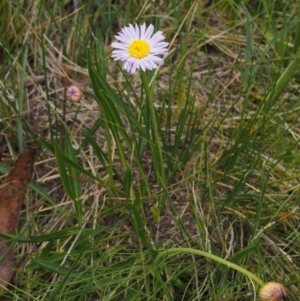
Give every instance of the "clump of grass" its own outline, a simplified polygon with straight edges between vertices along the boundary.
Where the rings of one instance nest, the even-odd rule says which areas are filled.
[[[300,168],[298,151],[299,121],[298,67],[299,57],[299,18],[294,1],[261,1],[256,5],[223,0],[206,3],[195,1],[158,3],[154,5],[129,1],[123,3],[91,1],[82,5],[75,1],[60,3],[4,1],[2,5],[1,30],[10,34],[0,36],[1,84],[0,98],[1,120],[1,173],[5,174],[18,153],[28,145],[38,145],[40,152],[35,168],[35,174],[20,223],[19,232],[11,238],[19,248],[19,265],[14,282],[6,294],[9,299],[49,300],[253,300],[259,289],[249,278],[216,263],[185,252],[164,257],[157,267],[155,260],[170,248],[193,249],[220,257],[252,272],[264,282],[274,280],[285,285],[290,300],[296,300],[299,293],[299,220],[298,177]],[[133,22],[153,24],[162,30],[170,45],[169,54],[163,66],[157,71],[147,73],[154,107],[154,118],[158,125],[155,140],[149,130],[149,107],[145,106],[146,94],[139,76],[130,76],[110,59],[111,43],[121,27]],[[65,98],[65,88],[72,83],[84,92],[80,103],[68,103]]]

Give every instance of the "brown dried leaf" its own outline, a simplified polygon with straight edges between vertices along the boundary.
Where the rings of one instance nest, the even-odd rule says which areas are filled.
[[[30,181],[31,174],[33,170],[34,162],[34,157],[36,150],[36,148],[31,147],[22,152],[15,164],[7,176],[0,190],[0,232],[8,234],[14,234],[18,220],[20,209],[24,201],[24,197]],[[14,250],[10,247],[10,243],[0,238],[0,292],[4,290],[4,289],[10,281],[14,273],[13,267],[15,266],[14,257]]]

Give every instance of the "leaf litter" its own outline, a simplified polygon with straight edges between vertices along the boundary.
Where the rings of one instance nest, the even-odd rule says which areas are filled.
[[[10,172],[6,177],[4,182],[1,186],[0,191],[0,232],[7,234],[14,234],[16,228],[21,207],[24,201],[24,197],[30,182],[31,175],[33,171],[34,163],[34,157],[37,149],[33,147],[29,147],[21,153]],[[7,241],[6,239],[0,238],[0,293],[4,291],[6,287],[13,277],[16,264],[14,257],[15,254],[14,249],[11,245],[11,242]]]

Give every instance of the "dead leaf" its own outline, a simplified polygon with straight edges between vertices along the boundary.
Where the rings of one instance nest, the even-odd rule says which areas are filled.
[[[34,157],[36,150],[36,148],[31,147],[22,152],[9,173],[6,177],[1,189],[0,190],[0,232],[8,234],[14,234],[18,220],[20,209],[24,201],[24,197],[30,181],[31,174],[33,170],[34,162]],[[14,273],[14,268],[15,264],[14,257],[14,251],[11,247],[11,243],[0,238],[0,291],[1,293],[10,281]]]

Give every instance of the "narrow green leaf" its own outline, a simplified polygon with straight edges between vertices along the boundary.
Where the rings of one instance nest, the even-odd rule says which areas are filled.
[[[251,252],[257,248],[260,242],[260,239],[258,239],[246,247],[241,250],[240,250],[233,255],[233,256],[229,258],[229,261],[232,262],[236,263],[239,260],[244,258],[250,254]]]
[[[131,196],[132,181],[131,171],[130,168],[127,168],[127,170],[125,172],[123,183],[124,190],[126,198],[129,200],[130,200]]]
[[[17,105],[18,111],[17,125],[18,131],[18,138],[19,152],[21,153],[23,150],[23,124],[22,120],[23,108],[24,85],[24,82],[26,74],[26,66],[28,58],[28,48],[26,44],[25,47],[24,51],[22,51],[22,57],[21,74],[19,90],[18,107]]]
[[[68,181],[70,186],[70,190],[72,191],[74,197],[73,201],[75,209],[77,220],[81,225],[83,213],[82,210],[82,204],[80,198],[81,194],[81,190],[80,173],[78,172],[78,168],[74,168],[74,164],[73,166],[69,165],[67,165],[68,173]],[[70,160],[74,162],[75,165],[78,165],[75,151],[74,150],[68,134],[67,132],[65,135],[65,154]]]
[[[29,236],[11,235],[3,233],[0,232],[0,237],[4,238],[8,240],[27,243],[35,243],[42,242],[69,237],[73,235],[77,235],[80,229],[78,228],[69,228],[61,230],[60,230],[37,236],[27,235]],[[84,229],[82,233],[86,235],[90,238],[91,238],[99,234],[104,231],[105,227],[99,227],[101,228],[93,229]]]
[[[76,169],[78,169],[79,172],[96,181],[96,182],[100,182],[104,183],[100,179],[96,177],[92,174],[83,168],[79,165],[70,160],[69,158],[64,155],[65,154],[60,153],[60,155],[63,159],[64,162],[70,166],[71,166]],[[55,154],[55,149],[53,145],[44,139],[40,137],[38,139],[42,146],[43,146],[52,153]]]
[[[246,16],[246,46],[245,55],[246,53],[245,60],[245,66],[242,71],[242,79],[244,83],[248,83],[249,80],[251,76],[251,61],[252,53],[253,37],[252,22],[251,17],[244,3],[242,1],[241,5],[242,4],[243,9]]]
[[[141,240],[143,244],[148,244],[148,241],[145,235],[144,225],[140,213],[134,205],[128,204],[129,209],[132,211],[133,215],[133,224],[135,228],[136,232],[138,236]]]
[[[32,258],[31,259],[36,265],[41,267],[49,271],[62,275],[66,275],[68,274],[70,269],[68,268],[66,268],[57,264],[49,262],[45,260]]]
[[[68,165],[69,177],[69,182],[75,195],[76,199],[79,199],[81,192],[80,172],[79,172],[78,168],[74,168],[74,166]],[[69,137],[68,133],[66,133],[65,140],[65,155],[77,165],[77,161],[76,154]]]
[[[76,196],[74,191],[72,189],[71,184],[70,186],[69,176],[68,176],[62,154],[59,148],[58,143],[56,139],[54,139],[54,148],[57,165],[61,180],[64,188],[71,200],[76,200]]]

